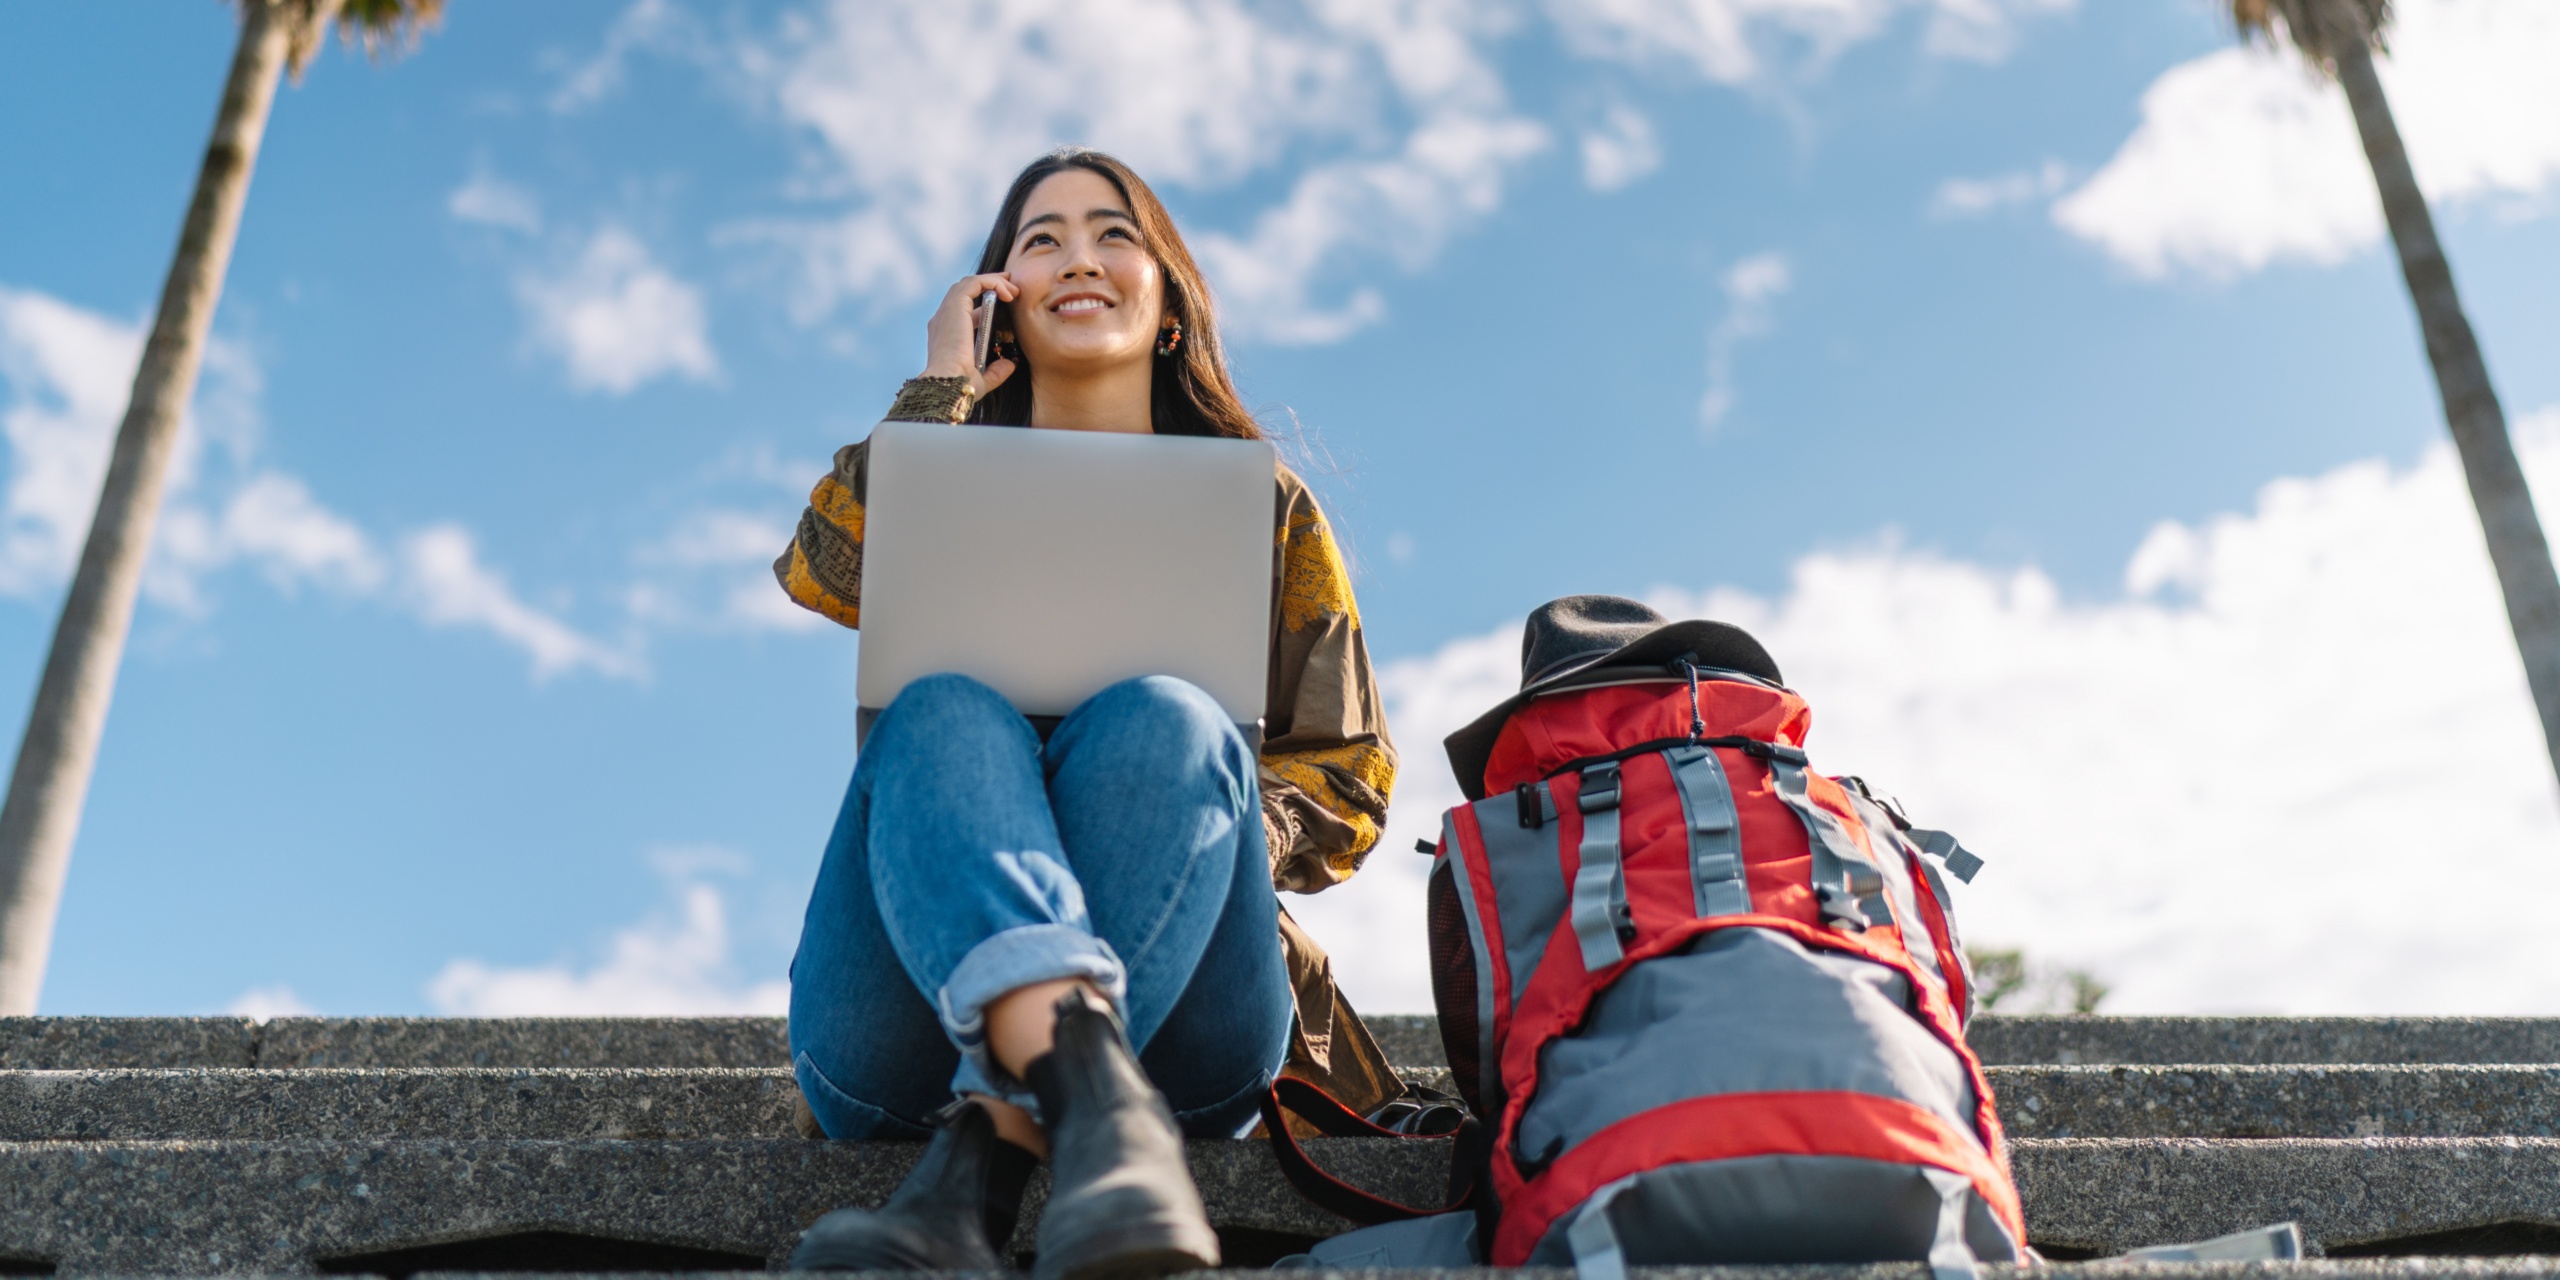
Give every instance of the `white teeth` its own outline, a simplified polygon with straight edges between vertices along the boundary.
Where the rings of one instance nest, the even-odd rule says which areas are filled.
[[[1105,308],[1108,304],[1099,299],[1086,298],[1073,300],[1060,305],[1054,310],[1058,313],[1065,313],[1091,311]]]

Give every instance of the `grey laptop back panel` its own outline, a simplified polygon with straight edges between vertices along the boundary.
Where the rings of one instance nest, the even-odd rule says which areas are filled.
[[[917,678],[952,671],[988,684],[1036,722],[1064,715],[1101,690],[1128,677],[1157,674],[1179,677],[1205,690],[1238,724],[1257,729],[1266,695],[1273,563],[1276,456],[1268,442],[894,422],[877,425],[869,445],[857,690],[864,725]]]

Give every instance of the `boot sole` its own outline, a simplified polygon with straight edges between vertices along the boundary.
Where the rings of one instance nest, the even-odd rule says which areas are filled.
[[[813,1242],[805,1240],[791,1255],[786,1269],[799,1271],[858,1272],[877,1271],[1005,1271],[1005,1262],[991,1252],[975,1257],[931,1239],[912,1237],[903,1232],[877,1231],[855,1239],[824,1239]]]
[[[1031,1280],[1149,1280],[1180,1273],[1213,1269],[1219,1265],[1213,1246],[1208,1256],[1166,1238],[1173,1233],[1160,1230],[1140,1230],[1098,1241],[1085,1259],[1051,1267],[1045,1257],[1035,1260]]]

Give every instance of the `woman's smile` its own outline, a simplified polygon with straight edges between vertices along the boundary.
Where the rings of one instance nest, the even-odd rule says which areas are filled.
[[[1067,315],[1100,311],[1112,308],[1115,304],[1100,295],[1088,293],[1078,293],[1065,296],[1049,308],[1054,314]]]

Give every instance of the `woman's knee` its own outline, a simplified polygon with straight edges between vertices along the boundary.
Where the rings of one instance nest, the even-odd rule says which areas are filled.
[[[938,716],[1016,714],[1003,696],[982,682],[958,673],[940,673],[913,680],[891,701],[888,711]]]
[[[973,734],[1004,735],[1029,733],[1029,725],[1002,695],[978,680],[952,672],[921,677],[907,685],[887,706],[872,730],[873,742],[893,738],[911,730],[921,731],[940,741]]]
[[[1081,708],[1079,713],[1134,730],[1133,737],[1201,745],[1219,744],[1237,736],[1234,722],[1211,695],[1188,681],[1165,675],[1148,675],[1122,681],[1099,692]]]

